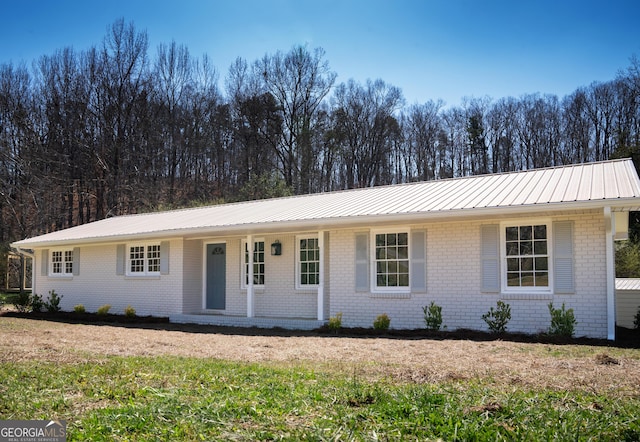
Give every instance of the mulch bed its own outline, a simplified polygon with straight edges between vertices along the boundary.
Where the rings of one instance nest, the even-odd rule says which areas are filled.
[[[376,330],[372,328],[342,328],[338,331],[330,329],[326,326],[312,331],[288,330],[277,328],[267,329],[254,327],[250,328],[189,324],[170,324],[168,317],[142,316],[129,317],[124,315],[68,312],[34,312],[24,313],[8,310],[0,312],[1,316],[79,324],[95,324],[116,325],[133,328],[137,327],[197,333],[213,333],[264,336],[324,336],[347,337],[379,337],[403,339],[466,340],[481,342],[498,340],[525,343],[540,343],[562,345],[591,345],[607,347],[632,348],[640,348],[640,329],[629,329],[617,326],[615,341],[582,337],[571,338],[546,334],[504,333],[496,333],[467,329],[459,329],[451,331],[432,331],[425,329],[397,330]]]

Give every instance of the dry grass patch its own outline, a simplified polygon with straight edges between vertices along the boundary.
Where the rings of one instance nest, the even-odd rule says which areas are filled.
[[[107,356],[174,356],[218,359],[231,361],[269,363],[279,365],[297,364],[329,367],[348,374],[355,370],[367,379],[388,379],[400,382],[431,383],[474,380],[500,385],[561,390],[575,389],[593,392],[616,392],[626,395],[640,395],[640,350],[578,345],[556,345],[502,341],[443,340],[358,337],[341,337],[291,333],[250,335],[245,333],[202,333],[200,328],[193,331],[171,330],[172,326],[148,328],[103,325],[74,324],[6,317],[0,317],[0,362],[41,360],[50,362],[79,363],[98,360]]]

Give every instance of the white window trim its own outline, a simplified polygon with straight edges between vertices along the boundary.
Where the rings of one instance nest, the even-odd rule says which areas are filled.
[[[158,246],[160,251],[161,243],[159,242],[142,242],[140,243],[131,243],[126,245],[125,252],[125,276],[130,277],[147,277],[151,276],[153,277],[162,275],[160,271],[156,271],[152,272],[148,271],[148,247],[153,246]],[[144,254],[143,258],[144,262],[144,271],[140,272],[133,272],[131,269],[131,247],[144,247]],[[160,254],[159,260],[162,259]],[[159,266],[161,269],[161,264]]]
[[[296,242],[295,251],[296,256],[295,261],[295,275],[296,281],[295,286],[296,290],[300,290],[317,289],[320,285],[320,281],[316,284],[301,284],[301,266],[302,262],[300,259],[300,241],[304,239],[315,239],[319,241],[319,236],[316,232],[315,234],[307,234],[297,235],[295,239]],[[318,269],[318,273],[319,279],[322,275],[320,273],[320,269]],[[320,252],[320,259],[322,258],[322,254]],[[317,247],[320,247],[319,243]]]
[[[529,219],[525,218],[505,221],[500,223],[500,253],[501,293],[508,294],[538,293],[545,294],[553,293],[553,269],[554,265],[553,258],[553,233],[552,229],[553,223],[551,219],[547,218],[535,219],[537,218]],[[506,228],[533,225],[542,225],[543,223],[547,228],[547,244],[548,270],[548,277],[549,285],[546,287],[537,287],[533,286],[523,287],[515,287],[507,285],[507,267],[506,244]]]
[[[56,249],[50,249],[49,254],[48,260],[49,260],[48,276],[52,277],[61,278],[69,278],[74,276],[73,272],[74,258],[74,249],[66,249],[58,248]],[[53,255],[57,252],[61,252],[62,255],[61,268],[62,271],[58,273],[54,271],[54,266]],[[70,262],[72,268],[71,272],[66,272],[66,263]],[[71,261],[66,260],[66,252],[71,252]]]
[[[399,226],[395,228],[391,228],[371,230],[369,235],[370,271],[370,285],[372,294],[390,294],[394,293],[409,294],[411,293],[411,258],[412,254],[411,245],[411,229],[407,227]],[[408,266],[409,264],[408,275],[409,285],[405,287],[404,286],[396,287],[378,287],[377,282],[376,241],[376,235],[381,234],[389,234],[391,233],[396,234],[403,233],[407,233],[408,237]]]
[[[245,261],[245,253],[247,249],[246,246],[247,242],[246,239],[242,239],[241,244],[241,256],[240,260],[241,266],[240,277],[241,275],[241,289],[247,289],[247,282],[246,284],[247,276],[247,270],[246,268],[247,264]],[[265,282],[266,280],[266,263],[267,249],[267,245],[264,238],[253,238],[253,243],[264,242],[264,252],[265,260],[263,263],[265,266]],[[264,289],[265,285],[263,284],[257,284],[253,284],[254,289]]]

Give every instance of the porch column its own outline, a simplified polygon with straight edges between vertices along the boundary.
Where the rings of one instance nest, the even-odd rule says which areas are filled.
[[[615,340],[615,257],[614,246],[615,224],[615,216],[613,216],[610,207],[604,207],[605,229],[605,251],[606,279],[607,307],[607,327],[609,340]]]
[[[319,259],[319,284],[317,290],[317,320],[322,321],[324,320],[324,293],[325,271],[325,265],[324,232],[319,230],[318,235]]]
[[[246,239],[246,245],[248,253],[247,280],[246,288],[247,290],[247,317],[250,318],[254,317],[255,314],[254,309],[254,280],[253,276],[254,254],[254,247],[252,235],[248,235]]]

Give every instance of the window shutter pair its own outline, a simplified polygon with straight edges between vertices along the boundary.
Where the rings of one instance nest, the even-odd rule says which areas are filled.
[[[554,289],[555,293],[574,293],[573,238],[573,222],[569,221],[553,222],[552,228],[553,232],[553,263]],[[481,230],[481,251],[482,291],[492,293],[501,292],[500,250],[501,245],[499,225],[482,225]]]
[[[426,231],[422,230],[411,231],[410,282],[411,292],[426,292]],[[369,246],[370,232],[361,232],[355,234],[355,287],[357,292],[370,292],[370,257]]]
[[[73,250],[73,275],[76,276],[80,275],[80,248],[76,246]],[[49,249],[43,249],[41,259],[41,276],[48,276],[49,256]]]
[[[164,275],[169,273],[169,259],[170,241],[164,241],[160,243],[160,273]],[[116,275],[124,275],[126,272],[126,244],[118,244],[116,251]]]

